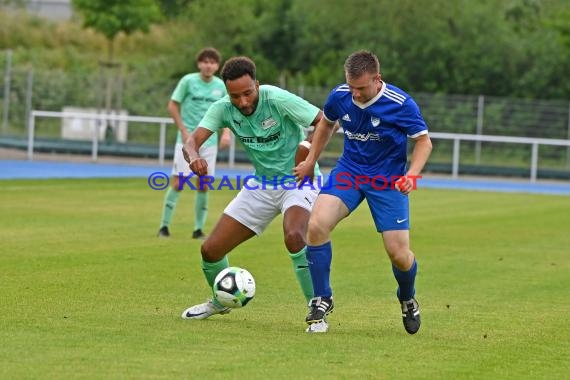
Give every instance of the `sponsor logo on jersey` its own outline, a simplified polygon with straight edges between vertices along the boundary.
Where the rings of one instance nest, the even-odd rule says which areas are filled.
[[[356,140],[365,142],[366,141],[381,141],[381,139],[378,133],[375,133],[369,132],[365,134],[363,133],[353,133],[349,131],[345,130],[344,132],[347,138],[351,140]]]
[[[198,96],[195,96],[191,97],[191,100],[195,102],[203,102],[212,103],[218,100],[220,98],[210,97]]]
[[[240,140],[241,141],[245,144],[263,144],[272,142],[279,139],[280,135],[280,131],[276,133],[266,137],[256,136],[249,137],[245,136],[238,136]]]
[[[351,120],[348,114],[345,114],[342,118],[343,122],[344,121],[350,122]]]
[[[277,124],[277,123],[274,119],[270,117],[262,121],[261,125],[263,129],[267,129],[272,127],[273,126]]]

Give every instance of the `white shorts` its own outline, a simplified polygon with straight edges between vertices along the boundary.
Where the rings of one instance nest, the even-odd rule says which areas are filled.
[[[190,175],[191,171],[188,163],[184,159],[182,151],[183,144],[178,142],[175,146],[173,167],[172,171],[172,175],[179,175],[179,173],[183,173],[184,177]],[[200,157],[206,160],[208,165],[208,171],[207,175],[214,177],[215,175],[217,153],[218,149],[217,146],[210,146],[208,147],[200,147],[199,152]]]
[[[302,207],[310,212],[318,195],[319,187],[312,189],[308,186],[304,186],[300,189],[289,189],[279,188],[275,189],[269,185],[266,189],[261,189],[261,185],[251,179],[247,183],[247,187],[244,185],[238,194],[228,205],[223,212],[233,218],[259,235],[264,231],[264,230],[279,213],[284,214],[289,207],[296,206]],[[259,184],[260,189],[251,189]]]

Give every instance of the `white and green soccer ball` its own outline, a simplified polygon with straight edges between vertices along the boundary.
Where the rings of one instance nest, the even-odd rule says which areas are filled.
[[[242,268],[236,267],[228,267],[220,272],[216,277],[214,281],[213,288],[214,295],[217,301],[223,306],[231,308],[239,308],[245,306],[254,297],[256,288],[255,281],[250,272]]]

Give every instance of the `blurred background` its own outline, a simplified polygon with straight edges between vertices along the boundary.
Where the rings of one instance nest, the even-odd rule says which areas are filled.
[[[127,157],[131,159],[156,159],[169,166],[176,130],[165,109],[177,81],[186,73],[196,71],[194,55],[204,46],[215,46],[225,58],[244,54],[257,61],[259,82],[281,86],[321,107],[332,87],[344,81],[343,62],[354,50],[367,49],[379,55],[383,79],[411,94],[419,104],[433,136],[434,150],[426,171],[437,173],[509,176],[536,179],[570,179],[570,69],[570,2],[566,0],[399,0],[311,0],[0,0],[0,154],[4,159],[15,152],[25,152],[30,160],[36,153],[65,154],[97,161],[104,157]],[[342,147],[341,133],[330,143],[323,161],[332,165]],[[238,145],[233,152],[221,152],[219,160],[239,163],[247,160]]]

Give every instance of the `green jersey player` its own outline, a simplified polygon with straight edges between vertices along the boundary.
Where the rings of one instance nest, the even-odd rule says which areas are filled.
[[[227,254],[240,244],[256,235],[260,235],[273,219],[281,213],[283,217],[284,242],[292,261],[296,276],[307,301],[312,297],[312,284],[305,253],[305,238],[310,211],[318,193],[318,186],[295,186],[295,180],[292,176],[297,148],[304,138],[303,128],[317,123],[322,118],[322,111],[299,97],[280,88],[260,84],[256,79],[256,68],[254,62],[246,57],[233,57],[226,62],[220,74],[229,94],[211,106],[197,128],[184,144],[186,158],[193,172],[198,176],[207,174],[208,165],[198,152],[203,143],[214,133],[227,126],[242,143],[255,169],[255,174],[228,205],[211,233],[201,245],[203,271],[210,287],[218,273],[229,266]],[[192,306],[183,312],[182,317],[186,319],[204,319],[214,314],[224,314],[230,311],[213,299],[205,303]]]
[[[171,185],[165,193],[160,229],[158,233],[159,237],[170,237],[169,226],[175,210],[182,189],[179,179],[182,174],[185,178],[190,174],[190,170],[182,154],[182,143],[197,126],[200,120],[211,104],[226,95],[226,90],[222,80],[214,75],[218,71],[221,57],[218,51],[213,48],[204,48],[198,53],[196,60],[199,72],[187,74],[181,78],[171,96],[168,106],[168,110],[178,128],[177,141],[175,146]],[[207,187],[197,187],[195,194],[195,223],[192,237],[196,239],[204,238],[203,228],[207,217],[208,201]],[[200,155],[208,161],[208,175],[214,176],[218,147],[218,134],[213,134],[203,145],[200,149]],[[229,145],[230,139],[229,130],[225,129],[220,142],[220,148]]]

